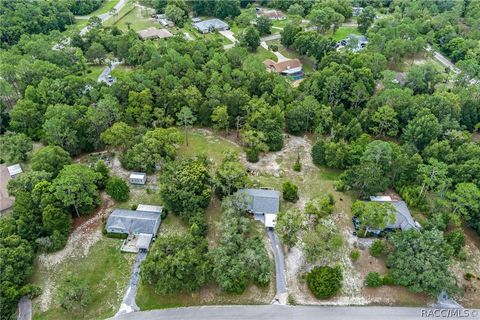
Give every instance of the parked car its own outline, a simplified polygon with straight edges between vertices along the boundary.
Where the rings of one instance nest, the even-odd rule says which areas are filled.
[[[107,76],[107,81],[110,83],[112,83],[114,79],[112,79],[114,78],[110,75]]]
[[[355,230],[358,231],[360,227],[360,222],[357,216],[353,216],[355,217],[352,217],[352,220]]]

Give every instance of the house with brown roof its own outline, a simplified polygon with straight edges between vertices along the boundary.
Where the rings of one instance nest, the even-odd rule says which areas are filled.
[[[263,62],[266,67],[269,71],[278,73],[284,76],[287,76],[293,80],[298,80],[304,78],[303,66],[299,59],[291,59],[279,62],[276,62],[270,59],[268,59]]]
[[[277,10],[261,10],[259,11],[258,12],[258,16],[263,16],[268,18],[271,20],[285,20],[286,18],[285,14],[281,11]]]
[[[160,29],[154,28],[152,27],[138,32],[139,35],[142,40],[161,39],[168,38],[173,36],[173,34],[166,29]]]

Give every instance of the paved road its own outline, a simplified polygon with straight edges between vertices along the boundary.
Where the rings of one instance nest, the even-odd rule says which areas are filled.
[[[119,0],[119,2],[112,8],[118,13],[124,6],[127,2],[129,0]],[[102,14],[98,15],[102,22],[104,22],[113,16],[113,15],[109,10],[109,12]],[[80,30],[80,35],[82,36],[86,34],[90,28],[88,25]]]
[[[261,38],[261,43],[262,41],[264,42],[269,41],[276,40],[281,38],[281,34],[279,33],[274,33],[276,34],[269,35]]]
[[[121,63],[118,61],[112,61],[111,64],[111,66],[107,66],[102,72],[97,80],[97,82],[104,82],[108,85],[110,86],[111,85],[115,82],[115,79],[111,82],[108,81],[108,77],[115,67]]]
[[[277,236],[273,230],[269,230],[267,231],[274,254],[275,261],[276,283],[276,288],[277,296],[287,292],[286,278],[285,271],[285,262],[281,244]]]
[[[422,308],[386,307],[378,307],[374,306],[362,307],[309,306],[290,306],[270,305],[268,306],[209,306],[167,309],[132,313],[120,316],[114,319],[125,320],[216,320],[298,320],[317,320],[321,319],[334,320],[400,320],[425,319],[429,317],[422,317]],[[459,317],[457,318],[451,317],[447,319],[480,319],[480,315],[475,317]],[[428,318],[437,318],[446,319],[446,317],[437,317],[431,316]],[[428,309],[424,309],[423,313],[427,313]],[[475,312],[480,312],[480,310],[475,310]]]
[[[453,71],[454,73],[458,74],[462,71],[454,65],[450,60],[437,51],[433,51],[434,57],[436,59],[446,67]],[[431,51],[434,49],[429,45],[428,44],[426,49],[427,51]]]
[[[27,296],[23,296],[20,300],[18,304],[18,309],[17,320],[31,320],[32,318],[32,301]]]
[[[145,252],[138,252],[133,268],[131,277],[129,285],[126,291],[119,310],[115,316],[116,317],[120,315],[131,313],[140,310],[136,304],[135,299],[137,291],[137,288],[140,278],[139,274],[140,270],[140,266],[142,262],[146,257],[147,253]]]

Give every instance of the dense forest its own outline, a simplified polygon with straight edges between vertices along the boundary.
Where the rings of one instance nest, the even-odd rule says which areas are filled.
[[[35,253],[59,250],[64,246],[72,226],[72,217],[90,213],[100,204],[99,190],[103,190],[110,178],[104,164],[100,161],[94,168],[72,163],[71,157],[108,148],[119,152],[123,168],[153,173],[159,164],[167,169],[161,173],[161,193],[167,209],[178,214],[190,228],[189,238],[170,237],[154,244],[159,257],[149,257],[142,271],[148,282],[167,292],[196,290],[213,277],[227,292],[241,292],[250,281],[265,285],[270,277],[269,265],[261,262],[266,253],[258,244],[260,240],[249,235],[243,213],[227,196],[246,184],[235,155],[226,155],[224,166],[212,176],[209,162],[203,158],[175,161],[177,145],[186,139],[178,129],[198,126],[236,132],[249,161],[256,162],[263,153],[282,150],[285,132],[314,138],[312,157],[316,165],[344,170],[335,187],[341,191],[353,191],[360,199],[392,188],[410,205],[423,212],[425,235],[401,235],[391,241],[395,251],[388,259],[395,282],[408,287],[416,284],[399,277],[406,269],[395,268],[395,262],[406,258],[402,254],[411,244],[437,241],[438,246],[426,249],[442,253],[437,256],[442,262],[462,254],[461,246],[455,248],[453,233],[464,222],[480,235],[480,143],[472,138],[480,123],[480,86],[470,80],[480,77],[480,1],[354,1],[367,8],[359,20],[370,41],[366,49],[358,53],[335,50],[335,43],[326,32],[352,16],[350,1],[260,1],[265,5],[291,12],[311,20],[317,30],[306,31],[294,24],[287,24],[282,32],[282,44],[315,59],[315,70],[296,89],[278,75],[266,71],[261,61],[248,53],[258,46],[245,39],[232,49],[224,50],[220,41],[206,39],[188,41],[179,36],[159,42],[140,40],[136,32],[94,24],[84,37],[66,27],[74,22],[73,14],[87,14],[100,6],[102,1],[95,1],[87,8],[84,1],[21,1],[5,0],[0,2],[0,110],[1,116],[0,161],[9,164],[26,160],[34,142],[41,142],[44,146],[32,154],[32,170],[9,183],[9,192],[17,198],[11,216],[0,219],[0,303],[4,308],[0,319],[9,319],[18,299],[25,294],[35,296],[40,290],[28,284]],[[190,12],[234,20],[251,1],[173,1],[151,0],[144,3],[181,21]],[[423,52],[427,45],[437,48],[453,60],[463,72],[450,79],[429,63],[412,67],[403,84],[391,80],[387,69]],[[162,283],[158,275],[165,266],[154,262],[165,254],[168,243],[181,249],[177,253],[184,258],[191,251],[197,261],[191,265],[199,276],[193,283]],[[214,191],[225,198],[221,246],[207,256],[205,238],[207,225],[203,213]],[[87,79],[87,63],[108,57],[118,58],[133,69],[123,74],[110,86]],[[258,273],[248,273],[247,253],[254,255]],[[443,284],[437,281],[433,287],[423,286],[416,291],[436,293]],[[241,265],[244,277],[233,280],[232,268]],[[226,170],[238,170],[240,180],[230,180]],[[443,268],[444,282],[453,288],[447,269]],[[371,11],[389,17],[373,21]],[[242,253],[230,262],[231,252]],[[419,263],[413,256],[409,266]]]

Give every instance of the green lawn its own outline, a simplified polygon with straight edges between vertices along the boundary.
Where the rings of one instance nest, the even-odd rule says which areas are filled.
[[[360,35],[360,33],[356,27],[350,27],[342,26],[333,34],[333,38],[338,41],[344,39],[350,34],[355,34]]]
[[[132,67],[121,64],[116,66],[111,73],[111,74],[113,77],[117,77],[124,74],[127,74],[133,71],[135,69]]]
[[[98,78],[102,72],[105,68],[105,66],[99,65],[89,65],[88,64],[87,69],[86,77],[95,81],[97,81]],[[88,71],[90,70],[91,72],[89,73]]]
[[[227,140],[217,136],[216,135],[201,131],[201,129],[189,131],[188,139],[189,141],[189,147],[184,144],[179,149],[179,157],[194,156],[202,154],[206,154],[215,164],[219,164],[223,158],[223,153],[228,150],[231,150],[241,152],[240,148],[236,145],[232,143]]]
[[[95,11],[90,14],[90,16],[93,16],[103,14],[108,12],[120,1],[118,0],[106,0],[104,3],[104,5]]]
[[[135,4],[136,2],[133,0],[128,0],[128,1],[124,6],[117,14],[116,16],[109,19],[104,22],[103,25],[108,26],[115,25],[119,22],[132,11],[136,9]]]
[[[274,61],[277,61],[277,57],[271,52],[263,48],[264,47],[259,46],[256,51],[252,53],[252,55],[258,58],[262,62],[267,59],[270,59]]]
[[[130,25],[130,29],[137,31],[143,30],[152,27],[160,28],[161,26],[157,21],[151,20],[150,15],[148,12],[138,7],[133,8],[135,9],[129,11],[128,13],[121,17],[113,17],[106,21],[113,24],[120,29],[124,31],[128,29],[128,25]]]
[[[87,283],[90,289],[91,295],[91,301],[82,311],[72,312],[67,312],[59,306],[56,296],[57,293],[55,288],[52,293],[52,301],[50,308],[47,312],[39,312],[34,300],[34,319],[38,320],[89,319],[104,319],[112,316],[117,312],[130,278],[130,273],[135,255],[127,254],[123,254],[119,251],[122,240],[102,237],[102,239],[92,246],[87,256],[70,258],[56,267],[52,270],[47,270],[37,264],[33,278],[33,283],[37,285],[45,285],[44,281],[52,276],[57,285],[74,273],[81,276]]]

